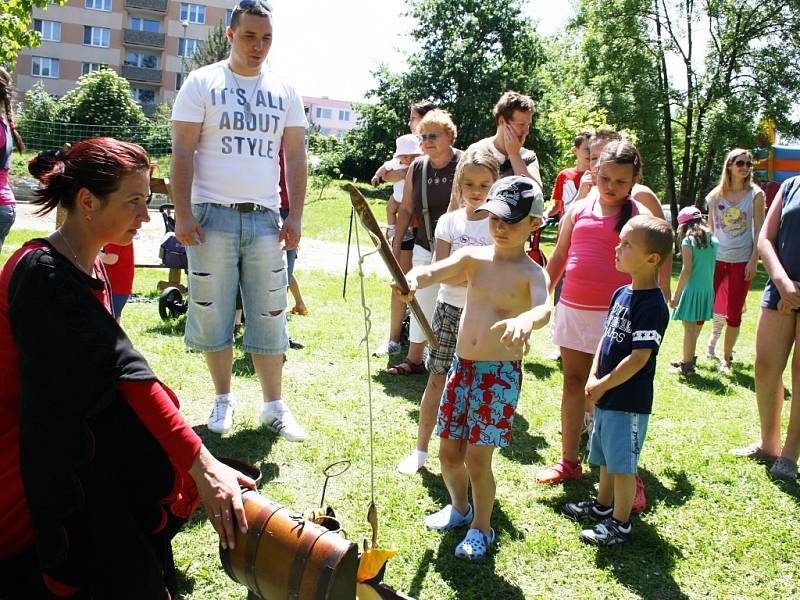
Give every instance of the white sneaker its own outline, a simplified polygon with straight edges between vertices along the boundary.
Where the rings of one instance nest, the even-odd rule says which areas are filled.
[[[259,420],[261,425],[278,434],[288,441],[297,442],[302,442],[308,437],[308,433],[298,423],[291,412],[288,408],[280,412],[269,410],[265,404],[261,411]]]
[[[391,340],[387,340],[382,344],[373,352],[373,356],[379,356],[397,354],[401,353],[403,350],[403,345],[400,343]]]
[[[211,415],[209,416],[207,424],[209,430],[218,434],[223,434],[230,430],[233,424],[234,408],[234,402],[230,399],[215,399]]]

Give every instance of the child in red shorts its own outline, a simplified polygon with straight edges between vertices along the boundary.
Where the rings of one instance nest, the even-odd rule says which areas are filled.
[[[525,246],[528,235],[540,226],[543,214],[543,200],[540,186],[530,178],[515,176],[501,179],[492,186],[486,203],[476,210],[490,212],[490,233],[494,242],[492,246],[469,246],[434,264],[413,268],[406,276],[411,293],[403,299],[408,301],[417,289],[452,279],[467,279],[467,296],[460,323],[456,351],[439,408],[437,432],[440,437],[440,461],[443,477],[451,497],[451,504],[424,519],[428,528],[443,531],[469,524],[469,532],[455,550],[456,557],[474,560],[483,558],[496,537],[490,523],[496,488],[491,464],[495,448],[508,446],[522,378],[520,366],[532,330],[548,324],[550,313],[547,277],[543,269],[526,255]],[[468,484],[472,486],[474,509],[468,502]]]

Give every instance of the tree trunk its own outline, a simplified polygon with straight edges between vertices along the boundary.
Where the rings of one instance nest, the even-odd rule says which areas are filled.
[[[669,82],[666,60],[662,40],[661,14],[659,8],[658,0],[653,0],[655,12],[656,33],[657,37],[658,66],[659,88],[661,95],[660,101],[662,114],[665,155],[666,195],[670,206],[673,226],[677,226],[677,219],[678,207],[675,183],[675,173],[672,143],[672,121]]]

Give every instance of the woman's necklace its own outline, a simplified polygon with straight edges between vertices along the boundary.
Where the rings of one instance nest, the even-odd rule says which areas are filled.
[[[439,169],[443,169],[447,167],[450,163],[452,159],[452,153],[446,164],[442,167],[437,168],[433,166],[432,160],[430,164],[434,171],[433,177],[429,177],[427,180],[428,185],[439,185],[440,183],[445,184],[448,182],[448,177],[444,176],[440,178],[439,175]]]
[[[73,256],[74,262],[79,269],[86,274],[91,277],[93,277],[93,274],[86,270],[80,262],[76,253],[67,239],[64,235],[61,229],[58,229],[57,232],[64,243],[72,254]]]
[[[244,106],[244,114],[246,119],[249,119],[252,114],[252,107],[251,102],[254,96],[256,91],[259,87],[263,74],[263,72],[259,72],[259,76],[253,89],[248,100],[245,101]],[[239,82],[233,70],[230,65],[230,61],[228,61],[228,67],[236,83],[237,87],[244,90],[245,89]]]

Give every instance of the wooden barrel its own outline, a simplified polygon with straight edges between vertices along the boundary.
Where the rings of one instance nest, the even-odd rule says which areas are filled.
[[[358,563],[357,546],[336,533],[307,520],[252,490],[242,494],[249,528],[245,535],[236,530],[235,548],[231,550],[220,549],[221,561],[228,576],[247,587],[251,593],[264,600],[351,600],[355,599],[356,577]]]

